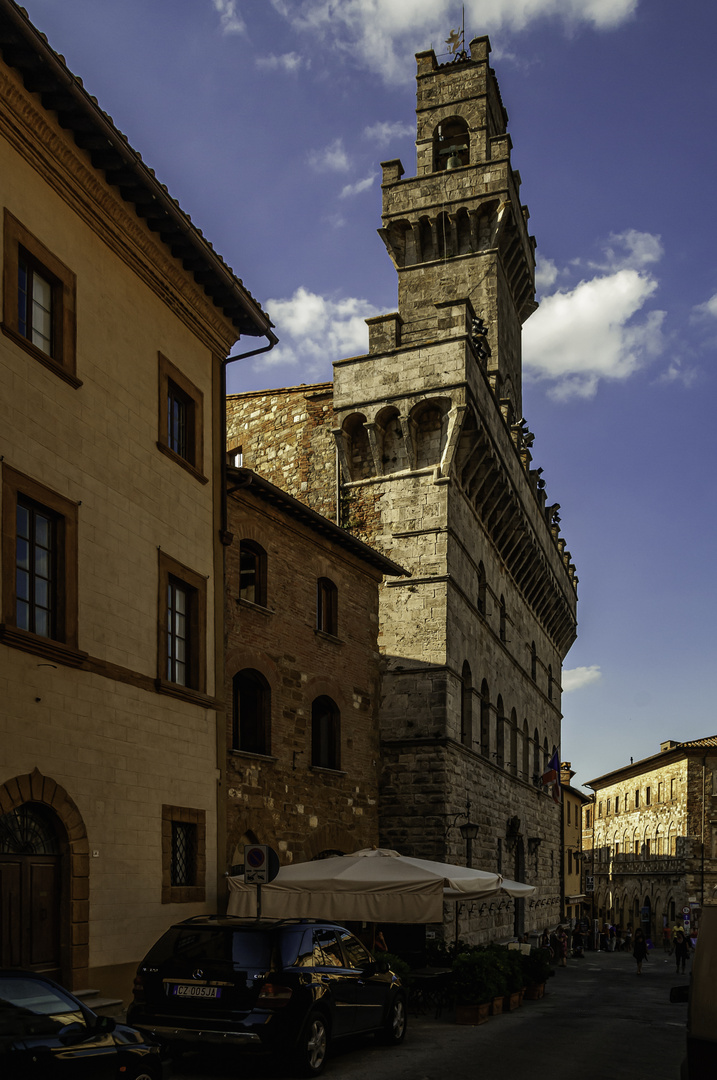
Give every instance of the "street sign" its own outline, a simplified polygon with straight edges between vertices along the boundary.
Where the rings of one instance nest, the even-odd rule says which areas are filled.
[[[244,877],[246,883],[258,885],[265,884],[273,880],[278,872],[279,868],[279,860],[275,851],[266,845],[245,845],[244,850]]]
[[[685,915],[689,915],[690,913],[690,907],[688,906],[684,906],[682,910],[683,914]]]
[[[585,889],[586,893],[594,893],[594,875],[586,875],[585,882]]]

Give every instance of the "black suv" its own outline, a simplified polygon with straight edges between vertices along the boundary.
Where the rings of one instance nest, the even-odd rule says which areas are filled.
[[[149,952],[138,968],[128,1023],[166,1043],[174,1054],[192,1045],[213,1044],[268,1050],[289,1058],[295,1070],[304,1075],[316,1075],[323,1067],[330,1039],[377,1031],[388,1044],[398,1045],[404,1038],[407,1018],[406,997],[398,978],[389,970],[382,971],[366,948],[351,932],[336,924],[306,920],[251,920],[225,916],[206,916],[189,919],[171,927]]]

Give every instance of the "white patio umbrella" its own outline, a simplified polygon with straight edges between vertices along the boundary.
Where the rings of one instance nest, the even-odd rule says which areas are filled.
[[[535,887],[504,881],[500,874],[404,856],[390,849],[365,849],[352,854],[282,867],[273,882],[261,887],[261,914],[267,917],[301,917],[380,922],[426,923],[443,921],[443,901],[480,899],[504,893],[514,896],[532,895]],[[241,877],[230,877],[228,914],[246,917],[256,916],[257,894],[255,885],[247,885]]]

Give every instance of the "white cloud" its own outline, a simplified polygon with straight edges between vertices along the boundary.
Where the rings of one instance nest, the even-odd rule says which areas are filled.
[[[372,125],[365,127],[363,133],[364,137],[374,142],[380,147],[386,146],[395,139],[399,139],[408,136],[413,136],[415,133],[415,126],[411,123],[400,121],[380,121]]]
[[[704,303],[694,306],[693,311],[697,316],[707,316],[717,318],[717,292]]]
[[[339,299],[317,295],[301,285],[290,299],[267,300],[266,308],[275,324],[280,344],[257,363],[257,368],[283,365],[301,367],[302,377],[322,381],[332,379],[332,361],[367,352],[368,332],[364,319],[380,314],[379,310],[365,300],[350,297]]]
[[[623,269],[632,269],[641,270],[660,261],[664,253],[660,236],[631,229],[619,234],[611,234],[604,248],[605,260],[588,264],[593,268],[613,272]]]
[[[236,10],[237,6],[237,0],[212,0],[213,6],[216,11],[220,13],[220,22],[222,33],[225,35],[236,33],[244,33],[246,29],[246,25]]]
[[[536,261],[535,280],[536,290],[540,295],[546,290],[552,287],[557,279],[559,271],[555,263],[551,260],[538,255]]]
[[[295,29],[329,41],[390,82],[402,81],[409,75],[413,64],[412,53],[433,43],[437,53],[447,51],[445,40],[459,7],[453,0],[293,0],[271,0],[275,9],[290,21]],[[637,9],[638,0],[465,0],[466,37],[469,41],[473,32],[520,31],[543,18],[560,19],[568,28],[585,25],[598,30],[613,29],[628,20]]]
[[[668,367],[659,377],[657,381],[666,384],[680,382],[687,388],[691,387],[698,377],[698,372],[697,368],[683,365],[682,359],[677,358],[672,358]]]
[[[256,68],[267,70],[282,70],[289,73],[295,72],[306,63],[300,54],[292,52],[279,55],[271,54],[264,57],[258,57],[255,62]]]
[[[627,268],[580,282],[572,291],[559,291],[543,299],[538,310],[525,325],[523,333],[524,370],[535,379],[552,383],[549,393],[557,400],[594,397],[600,380],[624,380],[662,351],[663,341],[661,328],[665,313],[657,310],[644,313],[639,321],[635,317],[656,290],[659,283],[650,275]]]
[[[353,184],[349,184],[345,186],[340,193],[340,198],[350,197],[358,194],[370,188],[373,184],[377,174],[373,174]]]
[[[598,665],[584,666],[562,671],[562,687],[563,693],[569,693],[583,688],[602,679],[602,672]]]
[[[319,173],[327,170],[340,172],[347,171],[350,165],[348,156],[343,145],[343,140],[339,137],[330,144],[322,149],[309,151],[308,160],[311,167]]]

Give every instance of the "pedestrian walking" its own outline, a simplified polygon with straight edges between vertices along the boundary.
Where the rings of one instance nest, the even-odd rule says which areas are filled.
[[[647,950],[647,946],[643,931],[639,929],[635,931],[633,949],[633,955],[637,964],[637,973],[639,976],[642,972],[642,962],[648,959]]]
[[[678,931],[675,937],[674,946],[674,950],[676,965],[676,974],[685,973],[685,965],[691,950],[687,939],[682,931]]]
[[[557,930],[559,964],[563,967],[567,967],[568,938],[565,929],[561,926]]]
[[[666,923],[663,928],[663,945],[664,951],[671,955],[672,953],[672,928]]]

